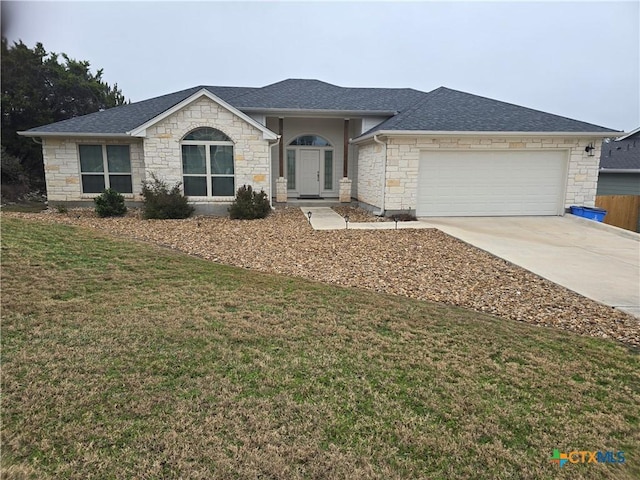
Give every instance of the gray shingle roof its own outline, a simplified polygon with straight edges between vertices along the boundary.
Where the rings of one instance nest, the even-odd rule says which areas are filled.
[[[442,87],[428,93],[408,88],[346,88],[315,80],[289,79],[259,88],[237,87],[199,86],[162,96],[31,129],[27,133],[70,133],[123,134],[143,124],[179,103],[203,87],[240,110],[319,110],[377,112],[399,112],[373,130],[479,131],[532,132],[613,132],[610,129]]]
[[[111,134],[124,134],[143,124],[179,103],[204,87],[222,99],[228,102],[234,97],[251,92],[254,88],[240,87],[206,87],[198,86],[158,97],[113,108],[39,127],[32,128],[27,132],[58,133],[88,133]]]
[[[374,130],[465,131],[492,132],[610,132],[611,129],[524,107],[442,87],[428,93],[426,98],[412,108],[407,110],[377,126]]]
[[[616,141],[603,142],[601,151],[600,166],[601,169],[636,169],[640,170],[640,132],[637,133],[622,140]]]
[[[255,90],[251,93],[234,99],[233,104],[238,109],[248,108],[253,109],[284,109],[317,110],[366,111],[374,111],[395,112],[405,109],[426,97],[427,93],[408,88],[397,89],[387,88],[349,88],[341,87],[317,80],[295,79],[288,79]]]

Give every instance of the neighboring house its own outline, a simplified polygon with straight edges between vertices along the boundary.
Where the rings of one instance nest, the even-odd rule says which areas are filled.
[[[597,192],[597,196],[616,195],[640,195],[640,127],[627,134],[614,140],[604,141],[602,145]]]
[[[260,88],[202,86],[20,132],[42,140],[49,202],[88,202],[106,187],[116,188],[131,201],[140,201],[141,182],[153,173],[170,182],[182,182],[185,195],[203,212],[225,213],[237,188],[246,183],[263,190],[276,202],[322,198],[345,202],[354,201],[381,214],[412,210],[419,216],[562,215],[571,204],[594,206],[601,140],[622,132],[442,87],[427,93],[407,88],[344,88],[316,80],[290,79]]]
[[[616,139],[606,139],[602,143],[596,203],[597,206],[608,211],[603,222],[633,231],[640,232],[640,127],[627,134]]]

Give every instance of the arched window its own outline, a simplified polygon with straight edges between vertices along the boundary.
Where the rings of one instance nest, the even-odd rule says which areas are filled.
[[[290,142],[289,146],[310,146],[327,147],[331,146],[330,142],[324,138],[320,136],[316,135],[301,135],[296,138]]]
[[[199,197],[233,197],[235,193],[234,160],[233,143],[227,135],[217,129],[206,127],[202,127],[189,132],[183,139],[181,147],[182,151],[183,182],[185,195]]]
[[[210,141],[231,142],[231,139],[227,135],[220,131],[216,129],[208,127],[202,127],[194,130],[185,136],[183,140],[188,141]]]

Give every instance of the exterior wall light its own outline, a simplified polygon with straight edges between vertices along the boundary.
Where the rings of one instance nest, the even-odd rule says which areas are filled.
[[[591,143],[586,147],[585,148],[585,152],[589,153],[588,154],[588,156],[594,156],[595,154],[594,152],[595,148],[593,145],[593,143]]]

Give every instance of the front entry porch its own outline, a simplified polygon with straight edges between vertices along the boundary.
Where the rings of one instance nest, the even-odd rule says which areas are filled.
[[[280,133],[280,140],[277,146],[271,150],[272,179],[276,203],[283,203],[295,200],[325,200],[351,202],[351,181],[348,177],[348,163],[351,147],[349,143],[350,136],[360,132],[351,132],[349,120],[333,118],[309,118],[293,117],[279,118],[267,117],[267,126]]]

